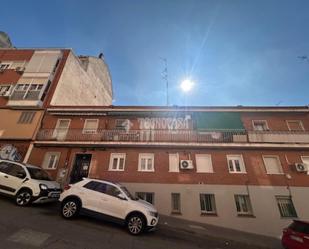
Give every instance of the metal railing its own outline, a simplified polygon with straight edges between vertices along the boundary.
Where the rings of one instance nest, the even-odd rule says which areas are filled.
[[[31,90],[26,93],[26,91],[22,90],[24,91],[15,90],[12,94],[10,98],[12,100],[39,100],[40,90],[31,91],[33,90]]]
[[[247,142],[247,134],[243,131],[209,131],[179,130],[172,131],[166,130],[132,130],[128,131],[120,130],[106,130],[102,129],[94,130],[72,129],[41,129],[38,133],[37,140],[43,141],[48,141],[52,140],[57,141],[108,141],[131,142],[182,142],[205,143],[220,143]]]

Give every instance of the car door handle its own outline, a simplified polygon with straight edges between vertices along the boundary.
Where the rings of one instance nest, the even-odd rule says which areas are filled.
[[[309,237],[308,236],[304,236],[305,239],[309,239]]]
[[[3,177],[8,178],[8,176],[6,175]]]

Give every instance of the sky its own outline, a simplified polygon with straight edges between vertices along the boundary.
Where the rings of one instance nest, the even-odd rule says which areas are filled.
[[[161,72],[165,69],[163,58],[167,58],[169,105],[212,106],[232,106],[239,105],[268,106],[309,105],[309,60],[301,60],[298,56],[309,55],[309,1],[291,0],[215,0],[130,0],[96,1],[92,0],[82,1],[33,1],[26,1],[6,1],[1,4],[0,13],[0,30],[8,33],[14,46],[18,48],[47,47],[61,47],[72,48],[76,54],[97,56],[102,51],[109,67],[112,78],[114,96],[113,105],[166,105],[167,88]],[[195,84],[190,92],[184,93],[179,87],[181,82],[189,77]]]

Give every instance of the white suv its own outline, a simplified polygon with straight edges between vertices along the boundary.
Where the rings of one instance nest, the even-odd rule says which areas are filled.
[[[141,233],[146,229],[150,230],[156,227],[159,218],[156,208],[148,202],[134,198],[126,188],[120,184],[96,179],[83,178],[83,180],[75,184],[66,187],[60,197],[60,201],[62,201],[61,210],[62,216],[67,219],[75,217],[82,211],[87,214],[97,214],[103,218],[110,220],[119,224],[126,225],[129,232],[134,235],[137,235]]]
[[[51,180],[46,172],[40,168],[32,165],[17,162],[6,160],[0,160],[0,193],[10,196],[15,197],[15,201],[17,205],[21,206],[25,206],[31,203],[39,203],[53,201],[58,201],[61,191],[59,183]]]

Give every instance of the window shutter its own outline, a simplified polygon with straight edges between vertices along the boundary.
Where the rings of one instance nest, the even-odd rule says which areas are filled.
[[[268,174],[278,174],[283,173],[281,165],[279,160],[278,157],[274,156],[265,156],[263,157],[266,170]]]
[[[169,154],[169,172],[179,172],[179,158],[178,154]]]
[[[212,163],[211,159],[211,155],[201,154],[197,154],[196,157],[196,162],[197,172],[204,173],[212,173],[213,171]]]

